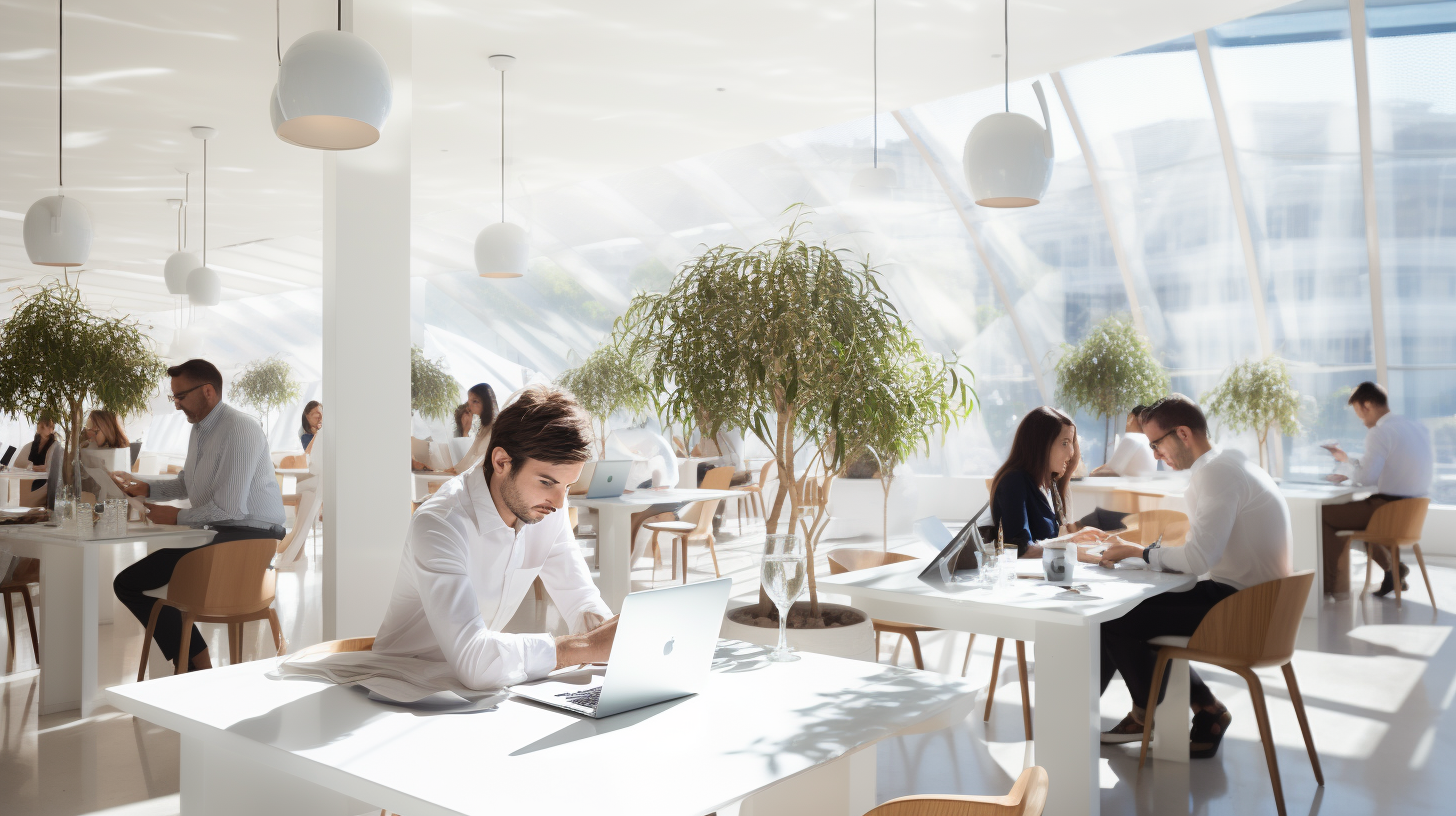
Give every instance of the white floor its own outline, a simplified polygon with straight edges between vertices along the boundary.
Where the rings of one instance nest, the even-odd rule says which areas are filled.
[[[1449,813],[1456,795],[1456,777],[1444,765],[1456,752],[1456,643],[1449,642],[1454,616],[1433,610],[1415,572],[1403,610],[1397,611],[1392,598],[1330,602],[1320,632],[1304,631],[1295,663],[1328,783],[1317,789],[1280,674],[1264,672],[1288,809],[1291,814]],[[8,816],[171,816],[178,813],[178,739],[174,734],[106,708],[84,721],[73,714],[38,716],[38,677],[22,612],[17,606],[19,655],[16,671],[0,676],[0,812]],[[1102,807],[1108,814],[1241,814],[1274,812],[1270,784],[1246,688],[1236,675],[1200,666],[1214,691],[1233,710],[1234,722],[1218,757],[1185,765],[1156,763],[1138,774],[1136,745],[1103,750]],[[1003,793],[1034,754],[1023,736],[1013,650],[1007,646],[990,722],[975,717],[942,732],[887,740],[878,746],[880,800],[911,793]],[[278,606],[291,649],[320,640],[317,542],[311,542],[310,570],[278,576]],[[725,523],[718,550],[719,564],[741,595],[755,594],[762,525],[751,523],[740,537],[733,519]],[[135,675],[141,640],[141,626],[125,616],[102,629],[102,681],[129,682]],[[932,633],[923,638],[928,669],[958,674],[968,637],[959,633]],[[1456,560],[1428,558],[1440,608],[1456,610]],[[512,627],[539,630],[560,625],[550,605],[527,601]],[[968,676],[984,684],[989,678],[994,638],[976,638]],[[1116,681],[1103,699],[1104,722],[1109,725],[1126,713],[1130,699]],[[268,645],[263,626],[249,625],[245,657],[265,656]],[[885,637],[880,660],[912,666],[909,650]],[[702,547],[692,548],[693,580],[711,575],[712,564]],[[227,654],[222,627],[203,627],[215,660]],[[634,574],[637,589],[652,585],[646,559]],[[878,546],[878,542],[828,542],[826,546]],[[1363,560],[1356,555],[1357,580],[1363,577]],[[665,567],[658,574],[659,584],[669,580]]]

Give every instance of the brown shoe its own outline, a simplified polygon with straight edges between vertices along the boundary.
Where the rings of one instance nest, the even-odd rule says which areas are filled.
[[[1194,714],[1190,736],[1189,756],[1194,759],[1211,758],[1216,755],[1220,744],[1231,722],[1231,715],[1226,708],[1218,712],[1199,711]]]
[[[1138,722],[1130,712],[1125,718],[1110,730],[1100,734],[1101,744],[1123,744],[1137,742],[1141,742],[1145,724]]]

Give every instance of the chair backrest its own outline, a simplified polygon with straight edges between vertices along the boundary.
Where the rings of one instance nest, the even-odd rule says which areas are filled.
[[[767,483],[771,469],[775,467],[776,463],[774,460],[770,460],[764,464],[760,472],[758,483],[761,487]]]
[[[1185,542],[1191,525],[1188,516],[1182,512],[1170,510],[1149,510],[1139,513],[1134,513],[1124,518],[1123,523],[1129,530],[1123,537],[1132,539],[1141,546],[1147,546],[1162,537],[1161,546],[1168,547],[1182,546]]]
[[[1043,816],[1049,788],[1049,778],[1045,769],[1038,765],[1024,769],[1008,794],[999,797],[942,795],[913,795],[896,798],[869,811],[865,816]]]
[[[1216,654],[1251,667],[1282,665],[1292,658],[1297,634],[1314,575],[1311,569],[1241,590],[1219,602],[1209,611],[1190,638],[1188,649]]]
[[[708,500],[696,502],[694,506],[689,512],[690,518],[683,519],[696,525],[694,530],[688,536],[693,538],[704,537],[712,532],[712,523],[721,499]]]
[[[375,636],[343,639],[325,642],[304,648],[293,655],[294,658],[317,654],[326,654],[371,651]]]
[[[165,471],[166,474],[177,474],[181,472],[184,466],[172,464],[167,464]]]
[[[296,559],[298,552],[306,541],[308,534],[321,515],[323,506],[323,492],[320,488],[301,493],[301,500],[298,506],[294,526],[277,545],[277,552],[287,554],[286,558],[279,560],[280,564]]]
[[[40,583],[40,562],[37,558],[17,557],[9,579],[3,586],[16,587],[33,583]],[[3,577],[4,569],[0,567],[0,577]]]
[[[306,468],[308,464],[306,453],[296,455],[286,455],[281,458],[279,467],[283,469],[293,469]]]
[[[1376,509],[1364,531],[1370,540],[1379,539],[1381,543],[1396,544],[1406,544],[1418,542],[1422,536],[1424,522],[1427,514],[1430,502],[1430,498],[1409,498],[1389,502]]]
[[[672,436],[672,444],[676,455],[686,458],[689,458],[689,452],[683,440],[677,436]]]
[[[735,470],[732,466],[723,466],[710,469],[703,477],[700,487],[706,490],[727,490],[730,486]]]
[[[855,548],[842,548],[831,551],[827,556],[831,575],[846,573],[915,559],[916,557],[905,553],[889,552],[879,550]]]
[[[275,575],[269,566],[277,551],[277,541],[273,539],[250,539],[226,542],[193,550],[179,558],[168,585],[167,602],[196,614],[222,616],[244,614],[264,609],[273,602],[275,591]]]

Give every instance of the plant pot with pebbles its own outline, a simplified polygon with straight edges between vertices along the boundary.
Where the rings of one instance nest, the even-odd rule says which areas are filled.
[[[820,603],[820,618],[809,618],[809,601],[796,602],[791,609],[787,636],[791,649],[873,662],[876,658],[872,623],[868,615],[861,611],[845,605]],[[774,608],[769,616],[758,616],[756,603],[746,603],[731,607],[725,615],[719,636],[773,648],[778,645],[778,613]]]

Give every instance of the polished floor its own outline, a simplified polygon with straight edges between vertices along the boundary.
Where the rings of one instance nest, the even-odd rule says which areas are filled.
[[[1412,588],[1401,611],[1391,599],[1329,601],[1318,632],[1306,626],[1295,661],[1328,784],[1317,788],[1279,672],[1263,672],[1289,814],[1334,815],[1451,813],[1456,777],[1444,764],[1456,753],[1456,643],[1451,643],[1452,613],[1433,611],[1424,588],[1412,574]],[[178,736],[105,707],[86,720],[71,714],[38,716],[38,677],[24,620],[18,615],[18,665],[0,679],[0,814],[7,816],[171,816],[178,813]],[[1154,762],[1139,774],[1136,745],[1102,750],[1102,809],[1106,814],[1242,814],[1275,813],[1267,771],[1246,687],[1236,676],[1215,668],[1199,669],[1235,717],[1218,758],[1183,764]],[[977,715],[943,732],[884,740],[878,747],[878,796],[883,800],[910,793],[1002,793],[1035,753],[1023,737],[1013,652],[1008,647],[989,723]],[[278,605],[290,646],[295,648],[319,641],[321,599],[316,541],[311,541],[310,569],[278,576]],[[755,593],[762,526],[750,523],[740,536],[730,517],[719,540],[718,558],[740,596]],[[136,672],[142,627],[122,615],[101,631],[103,682],[129,682]],[[958,633],[932,633],[923,638],[928,669],[959,674],[968,636]],[[1439,607],[1456,610],[1456,560],[1430,558]],[[538,630],[560,626],[550,604],[527,600],[511,628]],[[989,678],[994,638],[976,638],[967,675],[983,685]],[[1130,700],[1119,682],[1103,698],[1104,723],[1109,725],[1125,714]],[[910,653],[895,637],[885,637],[880,660],[912,666]],[[245,657],[266,655],[264,627],[249,625]],[[703,548],[691,548],[693,579],[711,576],[712,564]],[[203,627],[214,655],[227,655],[222,627]],[[636,589],[653,585],[647,559],[633,575]],[[828,546],[878,546],[878,541],[846,542]],[[656,574],[659,584],[669,581],[665,567]],[[650,768],[643,768],[644,784],[650,784]]]

